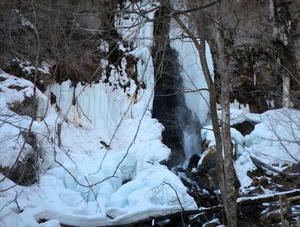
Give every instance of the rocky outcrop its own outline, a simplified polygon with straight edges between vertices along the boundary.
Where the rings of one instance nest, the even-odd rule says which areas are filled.
[[[17,114],[23,116],[28,116],[34,119],[35,119],[37,114],[38,108],[38,102],[36,98],[32,97],[25,96],[23,101],[21,102],[10,103],[9,108],[11,110]]]
[[[216,45],[217,29],[221,29],[225,34],[227,54],[231,57],[229,61],[231,78],[232,90],[231,89],[232,100],[237,99],[240,103],[249,104],[251,111],[259,113],[272,108],[282,107],[283,91],[283,78],[289,78],[291,89],[290,94],[291,106],[300,108],[299,95],[300,82],[299,71],[300,58],[299,39],[300,35],[299,12],[300,5],[299,1],[281,0],[256,0],[252,1],[242,0],[236,0],[232,1],[220,1],[212,6],[194,13],[195,24],[200,35],[210,43],[215,66],[216,89],[220,90],[220,78],[222,74]],[[189,0],[191,7],[197,7],[211,1],[199,1]]]
[[[167,145],[172,151],[168,164],[171,167],[184,162],[185,159],[182,141],[183,134],[178,124],[178,115],[177,115],[179,104],[183,101],[183,96],[179,94],[181,86],[178,63],[177,63],[177,54],[175,50],[171,49],[168,36],[169,27],[169,23],[163,20],[159,20],[155,23],[154,30],[154,36],[156,41],[154,45],[152,53],[154,64],[156,84],[155,89],[155,95],[153,105],[153,117],[159,120],[163,124],[165,129],[162,134],[163,138],[163,143]],[[156,18],[169,13],[167,8],[161,8],[156,14]]]
[[[48,1],[44,0],[34,2],[26,0],[24,1],[5,1],[0,6],[0,47],[0,68],[9,73],[30,79],[32,72],[21,69],[17,66],[24,65],[35,67],[38,59],[38,67],[50,68],[50,72],[46,75],[47,83],[45,84],[39,84],[40,76],[45,77],[45,72],[41,71],[38,72],[38,84],[42,90],[45,90],[44,85],[47,86],[50,80],[60,82],[69,79],[75,84],[81,81],[92,82],[99,80],[104,69],[98,65],[100,61],[107,58],[112,61],[118,60],[120,55],[115,45],[120,39],[113,27],[114,19],[114,11],[117,9],[118,1],[68,0],[59,1],[55,0]],[[104,40],[111,40],[108,43]]]

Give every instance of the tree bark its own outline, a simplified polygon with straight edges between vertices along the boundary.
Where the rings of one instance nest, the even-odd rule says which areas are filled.
[[[290,107],[290,80],[289,76],[285,75],[283,75],[283,80],[282,78],[283,86],[283,107],[288,107],[286,108]]]
[[[218,29],[217,34],[217,45],[219,54],[219,58],[221,73],[221,95],[222,121],[222,127],[221,131],[222,139],[222,150],[224,161],[224,183],[221,188],[222,192],[222,199],[224,204],[224,208],[226,215],[227,221],[227,225],[231,227],[237,226],[237,205],[236,201],[237,195],[235,185],[235,173],[233,161],[233,153],[231,141],[230,122],[230,91],[229,68],[229,57],[227,53],[226,54],[224,35],[222,30]]]

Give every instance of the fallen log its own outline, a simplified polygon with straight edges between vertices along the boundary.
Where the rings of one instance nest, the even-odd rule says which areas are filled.
[[[264,170],[263,168],[264,168],[279,174],[283,176],[284,177],[293,181],[297,180],[298,182],[297,177],[298,179],[299,175],[294,175],[287,173],[281,171],[265,163],[254,157],[250,155],[250,157],[253,162],[256,166],[258,168]]]
[[[124,226],[134,226],[134,225],[143,223],[150,222],[153,220],[158,221],[162,221],[162,220],[178,218],[185,217],[190,215],[205,214],[210,214],[221,211],[223,207],[223,205],[219,205],[217,206],[200,208],[196,210],[191,210],[175,212],[176,213],[166,215],[158,216],[152,216],[148,217],[145,219],[134,222],[126,225],[121,225]],[[237,202],[240,209],[244,206],[253,205],[257,204],[258,205],[267,202],[274,202],[279,200],[279,196],[281,195],[290,196],[299,196],[300,194],[300,189],[298,190],[294,190],[282,192],[277,193],[268,195],[261,195],[250,197],[241,197],[237,199]]]
[[[211,214],[217,212],[219,212],[223,207],[223,205],[217,205],[219,206],[208,207],[204,207],[194,210],[181,211],[166,215],[158,216],[152,216],[148,217],[145,219],[137,221],[133,223],[123,225],[121,225],[126,227],[133,226],[143,223],[150,222],[153,220],[158,221],[160,221],[168,219],[180,218],[185,217],[191,215],[202,214],[200,213]]]
[[[290,197],[293,196],[299,196],[300,194],[300,189],[296,189],[294,190],[287,191],[283,192],[280,192],[272,194],[266,195],[261,195],[250,197],[241,197],[237,199],[237,201],[240,207],[241,206],[255,204],[278,201],[279,200],[279,196],[282,195]]]

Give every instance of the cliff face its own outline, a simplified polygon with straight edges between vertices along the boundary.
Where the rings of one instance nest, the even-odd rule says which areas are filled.
[[[200,35],[209,41],[212,51],[215,67],[215,75],[217,88],[219,91],[220,77],[222,73],[220,70],[220,64],[216,47],[216,29],[219,28],[224,31],[226,42],[226,49],[227,53],[230,57],[230,70],[232,86],[232,100],[237,99],[241,104],[249,104],[251,112],[261,112],[276,107],[282,107],[283,85],[283,78],[289,78],[291,89],[290,94],[291,106],[299,107],[299,96],[296,91],[299,90],[299,60],[300,56],[299,41],[300,28],[299,19],[299,1],[277,0],[256,0],[252,1],[242,0],[236,1],[221,1],[216,4],[198,12],[193,14],[194,22]],[[197,1],[190,0],[189,2],[192,7],[197,7]],[[205,6],[205,1],[200,3]]]
[[[49,1],[37,1],[33,2],[25,0],[26,1],[6,1],[0,4],[0,30],[1,38],[0,43],[1,47],[0,54],[0,67],[7,72],[30,79],[31,72],[25,72],[18,66],[22,64],[25,66],[35,65],[38,56],[38,66],[43,65],[43,62],[50,66],[50,74],[46,75],[40,75],[45,73],[39,71],[38,85],[43,91],[51,79],[60,82],[70,79],[75,84],[80,81],[89,82],[93,82],[98,80],[102,70],[97,70],[98,74],[91,78],[91,76],[96,70],[102,58],[106,58],[106,53],[115,47],[116,44],[120,39],[114,28],[114,12],[117,8],[117,1],[67,0],[59,1],[55,0]],[[119,52],[116,50],[110,55],[109,60],[117,62]],[[43,78],[44,84],[39,83],[39,78]],[[111,40],[107,43],[105,40]]]
[[[299,1],[279,0],[257,0],[251,1],[243,0],[222,1],[207,8],[193,13],[193,21],[198,31],[210,44],[214,60],[216,84],[219,91],[219,79],[222,74],[216,46],[216,29],[220,26],[225,33],[227,52],[230,57],[230,70],[232,86],[232,100],[237,99],[241,104],[249,104],[251,112],[262,112],[271,108],[282,107],[283,91],[283,77],[290,80],[289,106],[299,108],[300,104],[300,80],[299,76],[300,66],[300,44]],[[0,5],[0,32],[1,36],[0,67],[10,73],[18,75],[25,73],[16,66],[21,62],[27,60],[34,62],[38,52],[40,61],[52,59],[56,63],[52,68],[52,73],[46,78],[43,74],[44,81],[49,80],[64,81],[70,78],[73,83],[95,81],[99,80],[102,69],[98,69],[98,75],[90,76],[97,69],[99,60],[108,58],[109,63],[118,65],[123,55],[116,44],[122,40],[114,27],[114,15],[122,1],[63,0],[39,1],[34,4],[27,1],[6,1]],[[199,1],[189,0],[188,4],[192,7],[203,5],[211,1]]]

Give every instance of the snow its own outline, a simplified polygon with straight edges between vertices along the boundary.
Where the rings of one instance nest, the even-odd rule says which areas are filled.
[[[300,158],[300,146],[299,142],[300,136],[300,111],[286,108],[270,110],[260,114],[249,113],[246,108],[237,109],[233,108],[231,110],[231,125],[248,121],[255,123],[255,129],[248,135],[244,136],[234,128],[231,128],[231,135],[237,158],[234,165],[241,187],[240,189],[241,193],[246,193],[250,188],[252,181],[247,173],[257,169],[250,157],[254,157],[266,164],[273,166],[280,171],[284,170],[288,166],[294,163],[297,163]],[[215,140],[211,125],[204,127],[201,131],[201,137],[209,141],[209,146],[215,146]],[[199,162],[199,166],[207,153],[208,152],[204,152]]]
[[[296,192],[300,192],[300,190],[298,189],[293,189],[295,190],[291,190],[282,192],[278,192],[270,194],[261,195],[246,197],[241,197],[237,199],[237,202],[240,203],[244,201],[250,200],[254,200],[259,199],[272,197],[282,195],[288,194]]]
[[[257,123],[261,122],[261,116],[260,114],[250,113],[249,110],[248,106],[244,107],[246,106],[239,104],[235,99],[235,102],[231,104],[230,109],[231,107],[231,117],[230,121],[231,125],[242,123],[242,122],[247,121],[255,123]]]
[[[195,201],[187,194],[186,188],[177,176],[159,163],[169,157],[171,150],[161,143],[163,126],[156,120],[151,117],[154,88],[154,72],[151,54],[151,50],[153,39],[153,22],[142,23],[141,29],[134,34],[135,28],[129,29],[122,29],[136,20],[126,20],[121,18],[118,22],[119,31],[126,40],[134,41],[133,50],[126,50],[126,54],[135,56],[138,60],[137,65],[138,80],[144,83],[146,88],[137,88],[136,84],[125,72],[125,59],[120,68],[112,68],[109,79],[112,85],[104,83],[105,77],[98,83],[83,85],[79,84],[75,87],[68,81],[52,85],[44,95],[37,89],[39,111],[42,118],[38,121],[33,121],[32,132],[36,135],[39,149],[41,153],[39,181],[30,187],[25,187],[16,185],[6,177],[0,175],[3,180],[0,184],[1,195],[0,204],[8,204],[0,207],[0,226],[59,226],[61,222],[68,225],[83,226],[93,226],[131,223],[148,217],[173,213],[183,209],[188,210],[197,208]],[[26,129],[31,122],[31,118],[14,113],[8,108],[10,103],[22,102],[26,96],[32,96],[33,84],[26,80],[1,72],[0,95],[1,124],[0,131],[0,162],[2,167],[12,167],[25,141],[22,136],[17,136],[20,131],[20,127]],[[125,90],[114,83],[120,80],[120,69],[123,74],[124,83],[130,81],[130,85]],[[56,95],[58,110],[54,103],[51,107],[47,95],[51,92]],[[22,150],[20,160],[28,153],[33,152],[33,148],[25,142],[25,150]],[[144,0],[140,9],[157,6]],[[25,62],[22,66],[28,70],[36,69]],[[12,85],[17,85],[25,88],[20,90],[8,88]],[[103,43],[99,48],[105,50],[107,44]],[[46,219],[46,223],[38,223],[38,219]],[[152,19],[155,11],[148,15]],[[101,62],[104,67],[108,62]],[[136,13],[130,16],[136,18]],[[77,101],[72,103],[75,96]]]
[[[237,176],[241,186],[240,185],[240,190],[242,193],[246,193],[247,192],[246,187],[247,189],[250,185],[251,187],[252,179],[246,174],[249,172],[253,171],[257,169],[255,165],[253,163],[249,155],[249,153],[245,152],[243,152],[235,162],[234,165]]]
[[[217,218],[215,219],[214,219],[205,223],[204,225],[203,223],[203,227],[205,227],[213,225],[219,224],[220,222],[218,218]]]
[[[256,125],[254,130],[251,134],[246,136],[245,139],[246,151],[251,153],[252,155],[260,160],[264,160],[264,162],[270,165],[278,165],[278,167],[282,167],[286,164],[289,164],[298,162],[300,158],[300,147],[299,143],[300,133],[300,114],[298,110],[283,108],[284,109],[272,110],[268,111],[262,114],[261,117],[262,122]]]
[[[101,52],[106,53],[110,52],[109,51],[109,45],[107,41],[103,40],[101,40],[101,42],[98,48]]]
[[[216,144],[216,143],[213,130],[212,125],[208,125],[208,126],[203,127],[201,131],[201,138],[206,140],[209,142],[209,146],[215,146]],[[241,133],[234,128],[232,128],[230,129],[231,133],[231,142],[235,145],[241,145],[243,146],[245,142],[244,143],[244,138]]]
[[[166,146],[161,143],[161,132],[163,128],[156,120],[151,118],[150,111],[146,109],[147,114],[143,115],[143,111],[128,115],[119,126],[109,150],[101,145],[100,141],[109,141],[123,112],[124,108],[130,101],[125,94],[126,99],[121,100],[124,106],[120,104],[120,100],[115,99],[122,91],[111,91],[108,85],[99,83],[86,88],[82,93],[82,97],[89,97],[82,100],[82,104],[92,97],[96,98],[95,102],[103,101],[107,106],[107,110],[102,105],[97,112],[97,116],[90,115],[91,119],[99,119],[103,121],[93,127],[82,127],[78,125],[86,120],[80,118],[73,122],[65,120],[65,110],[69,105],[66,100],[72,101],[66,94],[64,102],[60,103],[62,114],[55,112],[54,106],[48,106],[48,113],[42,122],[34,121],[33,132],[37,133],[40,148],[43,152],[43,160],[39,182],[31,187],[16,186],[11,190],[5,191],[0,199],[1,204],[7,203],[15,197],[14,192],[18,193],[18,203],[23,212],[17,214],[11,210],[12,203],[1,211],[1,226],[20,225],[37,226],[37,218],[51,219],[42,226],[57,226],[58,221],[69,225],[88,226],[110,225],[114,223],[129,223],[149,216],[175,212],[181,209],[177,198],[177,194],[185,209],[194,209],[196,205],[192,198],[186,193],[186,188],[177,177],[159,162],[168,158],[170,151]],[[1,92],[6,91],[9,96],[1,95],[1,104],[6,112],[11,112],[4,103],[22,101],[23,90],[8,89],[10,82],[23,86],[27,85],[26,94],[31,94],[28,87],[34,86],[29,82],[1,72],[1,77],[8,78],[1,83]],[[5,166],[12,166],[5,161],[15,161],[10,157],[15,157],[20,150],[20,146],[13,149],[1,146],[1,164]],[[19,131],[14,125],[4,124],[0,129],[8,133],[1,132],[1,141],[10,132],[14,139]],[[58,122],[63,124],[61,133],[62,147],[57,146],[57,136],[55,132]],[[16,116],[19,118],[18,126],[27,127],[30,121],[29,117]],[[6,178],[1,185],[1,190],[6,188],[13,183]],[[59,86],[69,89],[68,81]],[[63,168],[54,162],[54,158],[65,167]],[[142,95],[139,102],[148,102],[142,97],[147,97]],[[13,145],[12,141],[6,140],[7,145]],[[16,120],[16,117],[10,117],[7,121]],[[144,108],[146,104],[140,104],[138,108]],[[42,97],[47,103],[47,98],[39,92]],[[95,86],[103,86],[103,91]],[[19,143],[23,142],[21,136]],[[94,93],[97,88],[99,93]],[[91,190],[90,184],[94,185]],[[92,103],[95,109],[96,104]],[[14,96],[9,95],[14,92]],[[89,96],[89,92],[94,92]]]
[[[22,130],[23,131],[28,127],[31,121],[30,117],[18,115],[9,109],[10,106],[14,104],[23,102],[26,97],[32,97],[33,93],[33,85],[29,81],[22,79],[17,78],[5,73],[0,72],[0,76],[1,80],[0,85],[0,119],[1,123],[0,132],[1,137],[0,140],[1,145],[0,148],[0,162],[2,167],[10,167],[14,164],[16,159],[19,155],[19,152],[23,145],[24,145],[23,151],[20,155],[20,160],[22,160],[32,149],[29,144],[25,144],[22,136],[18,136]],[[38,102],[44,102],[48,99],[39,91],[37,91]],[[34,123],[33,127],[37,126]],[[44,106],[41,103],[40,106]]]
[[[148,11],[150,12],[140,17],[139,13],[129,13],[131,14],[125,13],[123,15],[121,11],[116,20],[115,25],[118,29],[118,33],[122,36],[124,40],[128,40],[134,44],[134,48],[141,47],[145,47],[152,48],[153,44],[153,30],[154,26],[153,22],[150,21],[154,19],[155,12],[157,8],[158,10],[159,3],[154,1],[148,0],[143,1],[137,4],[133,4],[127,0],[125,3],[124,8],[126,8],[130,11],[135,12],[139,12],[143,13]]]
[[[34,25],[26,18],[24,16],[19,10],[15,9],[12,11],[15,12],[21,19],[22,26],[32,28],[30,29],[34,30],[36,29]]]

